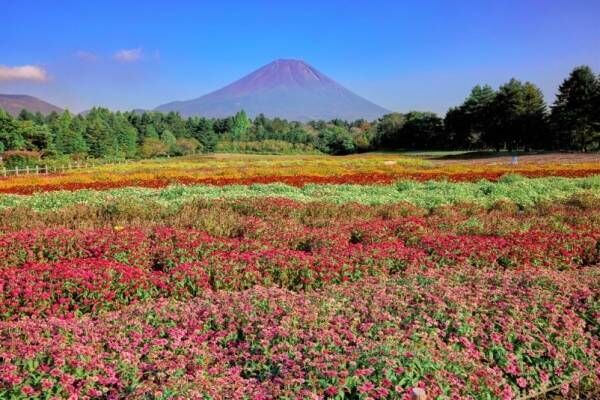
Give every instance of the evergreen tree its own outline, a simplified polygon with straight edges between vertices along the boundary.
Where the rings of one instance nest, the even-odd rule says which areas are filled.
[[[463,107],[453,107],[448,110],[444,119],[444,129],[451,147],[457,149],[470,149],[476,144],[477,140],[471,133],[471,122]]]
[[[0,143],[2,143],[3,151],[10,150],[21,150],[25,148],[25,140],[17,129],[17,125],[15,120],[7,112],[0,108]]]
[[[69,112],[66,110],[56,118],[50,125],[50,129],[54,136],[55,144],[57,152],[64,154],[83,154],[87,152],[87,146],[83,137],[83,130]]]
[[[146,125],[144,129],[144,138],[151,139],[159,139],[159,136],[155,126],[153,125]]]
[[[118,148],[117,155],[128,158],[134,157],[137,153],[138,132],[129,122],[124,115],[120,113],[112,114],[111,123],[111,130],[116,137],[117,147]]]
[[[90,111],[86,117],[86,125],[85,138],[88,145],[90,154],[95,157],[114,157],[119,155],[119,144],[116,135],[113,134],[108,119],[108,110],[95,108]]]
[[[490,136],[493,128],[493,114],[492,106],[496,97],[496,93],[492,87],[488,85],[476,85],[462,105],[461,108],[465,115],[468,127],[466,134],[460,140],[467,144],[472,145],[481,144],[484,137]]]
[[[177,139],[173,133],[169,130],[167,128],[161,135],[161,140],[165,145],[169,154],[174,154],[176,151]]]
[[[355,146],[353,138],[348,130],[340,126],[331,125],[320,131],[317,138],[317,145],[320,151],[330,154],[337,155],[349,154],[355,152]]]
[[[31,112],[25,109],[22,109],[17,116],[17,120],[22,121],[34,121],[35,119],[35,115]]]
[[[55,149],[53,145],[52,136],[47,126],[43,124],[38,124],[33,121],[26,120],[28,121],[17,121],[17,125],[16,127],[17,131],[24,141],[24,147],[26,150],[37,151],[43,151],[47,154],[51,154],[55,152]]]
[[[231,134],[234,141],[244,140],[246,139],[245,135],[247,131],[250,126],[250,121],[247,116],[244,110],[241,110],[234,116],[233,121]]]
[[[600,148],[600,130],[598,126],[599,121],[597,104],[600,88],[600,80],[588,66],[581,66],[574,69],[566,80],[560,85],[556,100],[552,108],[551,118],[557,134],[557,141],[559,146],[586,151]]]
[[[552,147],[552,139],[548,136],[547,115],[547,108],[542,91],[537,86],[530,82],[526,82],[522,87],[522,113],[520,118],[519,127],[522,142],[526,149],[534,148],[539,149],[547,149]]]
[[[391,113],[383,116],[378,122],[374,141],[377,147],[392,149],[396,148],[400,148],[402,141],[401,134],[402,136],[402,129],[406,121],[406,117],[400,113]]]
[[[218,139],[217,135],[213,129],[213,124],[211,121],[204,118],[197,119],[192,119],[188,121],[189,129],[191,133],[191,136],[200,142],[202,146],[202,150],[206,152],[212,152],[215,150]]]

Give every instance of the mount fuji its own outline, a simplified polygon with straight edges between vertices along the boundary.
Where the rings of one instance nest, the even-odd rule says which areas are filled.
[[[163,112],[176,111],[185,117],[194,116],[215,117],[219,118],[231,116],[242,109],[252,118],[261,113],[269,117],[277,117],[296,121],[341,119],[348,120],[364,119],[375,120],[389,111],[361,97],[347,89],[302,60],[279,59],[264,66],[244,77],[218,90],[192,100],[171,102],[160,106],[154,110]]]

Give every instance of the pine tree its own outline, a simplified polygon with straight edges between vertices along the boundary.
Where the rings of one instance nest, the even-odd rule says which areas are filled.
[[[245,135],[247,131],[251,124],[244,110],[240,110],[233,118],[232,135],[233,140],[241,141],[239,140],[245,140]]]
[[[56,151],[61,154],[83,154],[87,152],[87,146],[83,137],[83,131],[75,121],[69,111],[66,110],[50,123],[50,129],[54,137]]]
[[[167,129],[167,130],[163,131],[161,135],[161,140],[165,145],[167,147],[167,151],[169,154],[173,154],[176,152],[176,148],[177,140],[175,136],[171,131]]]
[[[3,145],[4,151],[9,150],[20,150],[25,148],[25,140],[17,129],[17,125],[15,120],[6,112],[0,108],[0,141]]]
[[[542,91],[537,86],[530,82],[526,82],[522,87],[522,94],[521,98],[522,104],[519,125],[521,140],[526,149],[534,148],[541,149],[547,149],[552,147],[552,139],[548,136],[547,121],[547,108]]]
[[[600,148],[600,131],[598,127],[598,113],[597,104],[600,88],[600,80],[588,66],[581,66],[574,69],[566,80],[560,85],[556,100],[552,108],[551,118],[557,134],[557,140],[560,146],[586,151]]]

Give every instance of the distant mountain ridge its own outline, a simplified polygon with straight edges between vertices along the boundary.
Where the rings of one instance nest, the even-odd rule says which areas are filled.
[[[175,111],[184,116],[224,117],[230,116],[243,109],[251,118],[261,113],[269,117],[278,117],[296,121],[341,119],[352,120],[362,118],[370,120],[377,119],[389,111],[355,94],[303,61],[297,60],[280,59],[266,65],[225,87],[198,98],[186,101],[177,101],[158,106],[155,110],[164,112]]]
[[[54,111],[59,113],[63,111],[61,108],[52,104],[35,97],[27,95],[0,94],[0,107],[10,114],[14,116],[18,115],[23,109],[25,109],[33,113],[39,112],[45,115],[49,114]]]

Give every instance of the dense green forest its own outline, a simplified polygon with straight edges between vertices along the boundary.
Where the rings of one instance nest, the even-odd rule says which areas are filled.
[[[170,155],[184,155],[202,152],[259,152],[273,153],[322,152],[332,154],[346,154],[373,150],[428,149],[559,150],[600,151],[600,78],[588,66],[576,67],[560,86],[554,103],[548,107],[539,88],[532,83],[512,79],[496,89],[489,86],[476,86],[461,105],[451,108],[444,118],[430,112],[391,113],[375,121],[313,121],[306,123],[292,122],[276,118],[270,119],[260,115],[252,120],[242,111],[233,116],[221,119],[193,118],[184,119],[177,113],[137,112],[112,112],[103,108],[95,108],[84,115],[73,115],[67,111],[44,116],[23,110],[15,119],[0,109],[0,150],[5,160],[15,157],[21,160],[25,157],[64,158],[146,158]]]

